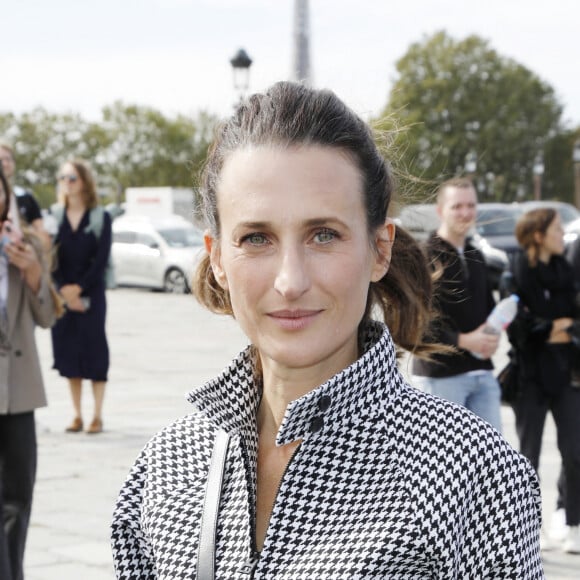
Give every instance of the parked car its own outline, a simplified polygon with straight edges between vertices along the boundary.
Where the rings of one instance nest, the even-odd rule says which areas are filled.
[[[436,230],[439,225],[439,218],[437,214],[435,204],[411,204],[402,208],[400,214],[396,219],[397,223],[406,229],[417,241],[422,242],[426,240],[432,231]],[[497,288],[502,274],[509,264],[506,252],[499,248],[494,247],[484,236],[480,235],[478,231],[472,232],[472,242],[482,253],[484,257],[488,271],[490,281],[493,288]]]
[[[573,205],[569,203],[559,201],[547,200],[535,200],[533,201],[527,201],[520,204],[524,211],[528,211],[532,209],[547,207],[552,207],[558,211],[560,215],[562,223],[565,226],[574,221],[580,218],[580,211]]]
[[[580,217],[565,225],[564,230],[565,230],[564,239],[566,244],[569,244],[575,241],[580,235]]]
[[[514,203],[510,204],[500,203],[480,203],[477,207],[476,230],[479,235],[491,246],[504,251],[510,261],[515,252],[519,250],[519,245],[515,236],[515,226],[519,218],[525,211],[520,204]]]
[[[125,215],[115,219],[112,226],[113,234],[112,254],[116,281],[118,285],[146,287],[176,293],[186,293],[190,291],[190,285],[196,266],[204,252],[202,233],[187,220],[180,216],[174,215],[157,219],[146,217]]]

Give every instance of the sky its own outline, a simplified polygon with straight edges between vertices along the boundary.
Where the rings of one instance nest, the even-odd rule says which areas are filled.
[[[116,101],[153,107],[168,115],[194,115],[202,110],[222,116],[230,113],[237,99],[230,61],[239,48],[244,48],[253,60],[250,72],[250,91],[261,91],[277,80],[291,79],[294,0],[0,0],[0,71],[4,72],[0,87],[0,112],[22,113],[39,105],[53,112],[75,112],[90,120],[99,120],[102,108]],[[564,108],[563,120],[570,126],[580,126],[580,47],[578,31],[580,0],[488,0],[484,2],[459,0],[310,0],[310,51],[313,86],[332,89],[364,118],[375,116],[385,107],[396,72],[395,64],[412,43],[443,29],[458,40],[474,33],[485,38],[498,53],[525,65],[553,87]]]

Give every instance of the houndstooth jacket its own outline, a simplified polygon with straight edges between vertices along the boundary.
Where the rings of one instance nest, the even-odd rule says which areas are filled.
[[[127,579],[194,579],[205,484],[216,431],[221,427],[231,434],[219,514],[216,562],[216,579],[422,579],[543,578],[538,539],[542,504],[536,472],[492,427],[461,407],[423,393],[406,384],[397,370],[394,345],[386,327],[374,322],[368,328],[368,348],[361,358],[312,392],[289,404],[277,437],[278,446],[303,439],[285,473],[276,498],[265,542],[252,576],[249,564],[255,558],[254,525],[257,443],[256,415],[261,390],[254,383],[251,351],[244,351],[220,376],[188,396],[197,409],[158,433],[142,451],[120,492],[112,527],[112,543],[117,577]]]

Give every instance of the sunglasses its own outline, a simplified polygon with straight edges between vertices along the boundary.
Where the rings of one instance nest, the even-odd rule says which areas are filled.
[[[64,174],[58,176],[58,180],[61,181],[67,181],[70,183],[74,183],[79,179],[78,176],[74,175],[68,175]]]

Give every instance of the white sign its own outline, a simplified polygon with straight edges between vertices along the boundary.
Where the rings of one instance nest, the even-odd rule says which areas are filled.
[[[126,215],[139,215],[153,217],[158,217],[173,214],[173,195],[171,187],[137,187],[135,188],[127,188],[125,192],[126,198]]]

